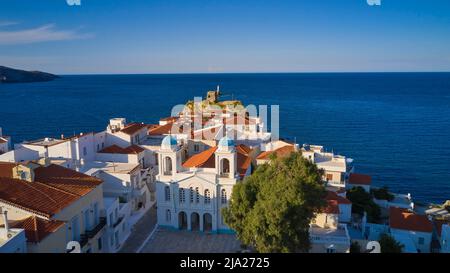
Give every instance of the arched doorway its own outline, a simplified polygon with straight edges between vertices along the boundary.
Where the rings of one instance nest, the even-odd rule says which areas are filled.
[[[179,213],[178,218],[178,225],[179,229],[183,229],[181,230],[187,229],[187,217],[186,213],[182,211],[182,212]]]
[[[206,212],[203,216],[203,231],[208,232],[212,230],[212,218],[211,214],[207,213]]]
[[[191,230],[194,231],[199,231],[200,229],[200,217],[198,213],[195,212],[191,214]]]

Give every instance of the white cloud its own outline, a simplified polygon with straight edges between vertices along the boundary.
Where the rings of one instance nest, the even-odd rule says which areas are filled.
[[[14,25],[18,24],[17,22],[9,21],[0,21],[0,27],[2,27]]]
[[[87,34],[81,34],[71,30],[59,30],[55,29],[54,25],[50,24],[30,29],[17,30],[3,31],[0,30],[0,45],[7,45],[26,44],[43,42],[54,41],[61,41],[79,39],[88,38],[93,35]]]

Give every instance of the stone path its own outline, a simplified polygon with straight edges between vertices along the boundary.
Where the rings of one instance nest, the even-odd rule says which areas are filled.
[[[134,226],[129,237],[126,241],[123,246],[119,251],[119,253],[136,253],[141,246],[153,230],[157,222],[156,210],[155,206],[151,207]]]

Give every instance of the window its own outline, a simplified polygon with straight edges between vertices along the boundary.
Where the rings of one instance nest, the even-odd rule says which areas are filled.
[[[196,203],[199,203],[200,197],[199,188],[197,187],[195,188],[196,194]]]
[[[136,135],[135,138],[135,143],[139,143],[139,135]]]
[[[102,237],[101,237],[97,239],[98,249],[98,250],[102,250]]]
[[[169,186],[165,186],[165,201],[170,201],[170,188]]]
[[[109,215],[109,225],[112,227],[114,225],[114,221],[113,214],[112,211]]]
[[[83,214],[84,214],[84,220],[85,230],[90,230],[91,228],[90,220],[90,216],[89,209],[88,209],[86,210],[85,210]]]
[[[86,156],[87,154],[87,148],[85,147],[83,147],[83,155]]]
[[[99,222],[98,206],[98,203],[95,203],[94,206],[94,222],[96,226]]]
[[[100,144],[97,144],[97,151],[101,150],[100,149]]]
[[[166,212],[166,222],[169,223],[171,222],[171,211],[168,209]]]
[[[228,177],[230,172],[230,163],[228,159],[223,159],[221,160],[220,169],[220,175],[223,177]]]
[[[181,203],[185,203],[185,190],[182,188],[180,188],[179,191],[179,202]]]
[[[423,237],[419,237],[418,239],[418,243],[422,245],[424,244],[424,238]]]
[[[104,143],[102,143],[102,150],[104,147]]]
[[[80,231],[79,220],[78,216],[75,216],[71,221],[71,230],[72,240],[77,241],[81,240],[80,239]]]
[[[172,173],[172,159],[169,157],[165,157],[164,163],[165,163],[164,175],[171,175]]]
[[[221,202],[222,204],[226,204],[227,202],[227,194],[225,189],[222,189],[221,192]]]
[[[333,175],[331,174],[326,174],[326,179],[327,181],[331,181],[333,179]]]
[[[20,176],[22,180],[26,180],[28,176],[26,172],[22,171],[20,171]]]
[[[211,199],[210,198],[210,192],[207,188],[204,192],[204,203],[206,204],[210,204]]]
[[[337,251],[333,248],[327,248],[326,253],[334,253]]]
[[[194,146],[194,152],[198,152],[199,150],[199,146],[200,145],[196,144]]]
[[[194,192],[193,187],[190,187],[190,203],[194,203]]]

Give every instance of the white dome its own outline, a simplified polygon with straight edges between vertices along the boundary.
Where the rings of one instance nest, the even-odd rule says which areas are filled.
[[[235,147],[235,143],[234,140],[226,136],[222,138],[221,138],[218,144],[218,150],[221,151],[229,151]]]
[[[171,150],[176,147],[177,143],[177,142],[176,138],[170,135],[167,136],[163,138],[165,139],[162,140],[161,147],[163,149],[171,149]]]

